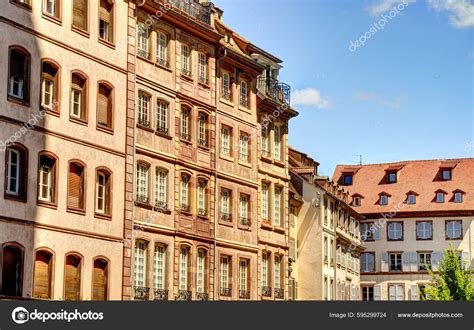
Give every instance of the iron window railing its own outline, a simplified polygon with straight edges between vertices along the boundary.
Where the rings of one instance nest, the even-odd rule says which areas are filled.
[[[190,301],[192,298],[192,292],[188,290],[179,290],[178,293],[177,300],[184,301]]]
[[[268,286],[263,286],[262,289],[262,296],[266,297],[270,297],[272,293],[272,288]]]
[[[231,288],[220,288],[220,295],[223,296],[230,297],[232,295],[232,291]]]
[[[194,0],[164,0],[168,3],[184,12],[190,16],[206,24],[210,24],[210,11],[209,7],[204,6]]]
[[[142,287],[136,286],[134,288],[134,299],[137,300],[149,300],[149,294],[150,288],[146,287]]]
[[[154,289],[154,295],[153,299],[156,301],[160,300],[161,301],[167,301],[168,299],[168,290],[166,289]]]
[[[207,293],[201,292],[197,292],[196,297],[196,299],[201,301],[205,301],[209,300],[209,294]]]
[[[290,104],[291,88],[288,84],[282,83],[277,80],[273,78],[263,77],[258,78],[258,85],[259,89],[263,90],[268,97],[278,102]]]
[[[250,291],[242,290],[240,290],[239,293],[239,298],[244,299],[250,299]]]
[[[275,298],[279,299],[283,299],[284,297],[284,289],[279,288],[275,288],[274,290],[274,294]]]

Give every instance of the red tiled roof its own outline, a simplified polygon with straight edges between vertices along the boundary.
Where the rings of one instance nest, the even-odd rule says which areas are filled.
[[[440,160],[422,160],[380,164],[349,166],[351,165],[338,165],[335,170],[333,176],[334,181],[342,185],[343,173],[353,172],[352,168],[357,170],[353,175],[353,185],[344,187],[352,194],[359,194],[365,197],[360,207],[355,207],[356,211],[363,214],[376,213],[384,213],[392,211],[401,202],[405,201],[409,192],[417,192],[416,205],[404,205],[403,212],[463,211],[474,211],[474,158],[466,158],[464,159]],[[386,179],[386,169],[398,169],[396,183],[388,183]],[[444,203],[434,203],[435,192],[439,190],[447,191],[447,195]],[[452,168],[452,181],[446,181],[442,180],[442,168]],[[453,193],[458,189],[465,192],[462,203],[454,203]],[[378,205],[379,194],[383,192],[390,195],[388,205]]]

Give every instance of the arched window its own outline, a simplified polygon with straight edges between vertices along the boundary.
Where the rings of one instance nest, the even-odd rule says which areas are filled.
[[[150,127],[150,105],[151,95],[143,91],[138,91],[138,119],[137,117],[138,122],[137,123],[139,127],[148,128]]]
[[[190,289],[191,287],[190,274],[191,268],[190,270],[191,252],[190,247],[186,245],[182,245],[180,248],[179,259],[179,300],[191,300],[191,294]]]
[[[30,69],[31,57],[29,53],[24,49],[20,47],[15,46],[11,46],[9,50],[9,70],[8,93],[9,98],[25,102],[29,102]]]
[[[162,66],[167,67],[169,66],[168,61],[167,49],[168,47],[168,36],[164,33],[160,31],[157,31],[157,41],[156,60],[158,64]]]
[[[208,214],[208,209],[207,205],[208,203],[207,192],[207,188],[208,184],[206,179],[205,178],[201,178],[198,180],[197,199],[198,215],[201,216],[206,217]]]
[[[58,101],[59,99],[59,66],[51,61],[44,60],[42,63],[41,84],[41,106],[42,108],[50,111],[59,112],[59,105]]]
[[[191,141],[191,132],[190,128],[191,118],[191,112],[189,108],[187,107],[182,107],[181,112],[181,124],[180,126],[181,130],[180,135],[181,139],[187,141]]]
[[[168,135],[169,130],[168,127],[168,103],[161,100],[157,100],[156,115],[156,132]]]
[[[208,148],[209,147],[208,138],[209,134],[208,133],[207,123],[208,121],[208,117],[205,113],[201,113],[199,114],[198,123],[198,145],[202,147]]]
[[[72,118],[77,119],[83,121],[87,121],[87,78],[83,75],[79,73],[73,73],[71,83],[71,106],[70,114]]]
[[[185,212],[189,212],[190,210],[190,191],[189,187],[190,183],[190,176],[187,174],[183,173],[181,176],[180,185],[180,209]]]
[[[113,1],[107,0],[100,0],[99,19],[99,38],[105,41],[112,43],[113,41],[113,32],[114,28],[113,17],[113,11],[114,5]]]
[[[81,300],[81,277],[82,259],[79,255],[66,255],[64,278],[64,300]]]
[[[191,52],[190,47],[186,44],[182,43],[180,48],[181,52],[181,74],[188,77],[191,77]]]
[[[153,269],[154,273],[153,278],[154,300],[168,300],[168,290],[166,290],[166,246],[162,244],[156,244],[155,247],[153,259]]]
[[[68,198],[67,200],[68,204],[68,208],[73,209],[80,210],[84,210],[85,178],[85,165],[79,162],[73,161],[69,163],[68,184]]]
[[[1,267],[2,280],[0,290],[0,295],[9,296],[22,297],[23,264],[23,259],[24,251],[23,247],[19,244],[15,243],[5,243],[2,248],[2,269]]]
[[[102,301],[107,300],[108,296],[108,261],[104,259],[99,258],[94,260],[93,266],[92,293],[92,300],[98,300]]]
[[[149,289],[147,277],[148,261],[147,263],[148,246],[148,242],[141,240],[136,240],[135,244],[134,253],[134,300],[148,300],[149,296]]]
[[[56,203],[57,162],[57,158],[49,153],[44,153],[39,155],[38,172],[38,201],[41,202],[52,203]]]
[[[111,198],[112,194],[111,189],[111,174],[109,170],[105,169],[100,169],[96,171],[96,183],[95,212],[99,214],[111,216]]]
[[[155,206],[160,209],[165,210],[165,211],[169,209],[168,202],[168,171],[162,168],[156,168],[156,179],[155,184],[156,182],[155,193]]]
[[[34,282],[34,286],[33,297],[43,299],[52,299],[52,285],[53,263],[53,255],[51,252],[44,250],[38,250],[35,255]]]
[[[105,128],[112,129],[113,125],[113,88],[108,84],[102,83],[98,83],[97,107],[97,126]]]
[[[27,198],[27,189],[26,185],[27,181],[28,165],[28,149],[20,144],[15,144],[7,148],[6,153],[5,180],[5,195],[9,198],[24,200]]]

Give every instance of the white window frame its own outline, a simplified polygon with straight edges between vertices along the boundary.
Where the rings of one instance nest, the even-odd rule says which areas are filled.
[[[221,213],[224,214],[230,214],[231,212],[231,208],[230,204],[231,204],[230,200],[231,198],[231,194],[230,190],[226,189],[222,189],[221,192]]]
[[[149,166],[145,164],[139,163],[137,165],[137,195],[142,196],[148,197],[148,186],[149,178],[148,180],[149,174]]]
[[[274,159],[277,160],[281,160],[282,156],[282,142],[281,144],[282,137],[281,130],[281,126],[277,125],[274,125]]]
[[[155,201],[161,203],[167,203],[168,199],[167,192],[168,171],[165,170],[161,168],[157,168],[156,172],[155,193]]]
[[[267,183],[263,183],[262,186],[262,194],[261,198],[262,202],[262,212],[261,217],[262,215],[262,220],[269,220],[269,197],[270,185]]]
[[[231,138],[231,129],[228,127],[225,126],[221,128],[221,155],[228,157],[230,156],[231,152],[230,144]]]
[[[250,106],[248,88],[248,82],[242,79],[240,82],[240,96],[241,100],[240,105],[245,106],[243,107],[249,108]]]
[[[365,252],[361,253],[361,260],[360,267],[361,272],[374,272],[375,270],[375,257],[373,253],[368,252]]]
[[[38,200],[47,202],[51,202],[52,200],[52,167],[51,167],[44,165],[40,165],[39,174],[39,185]],[[44,188],[46,188],[46,196],[43,195]],[[49,169],[46,172],[45,169]],[[46,181],[45,183],[45,179],[46,177]]]
[[[222,95],[228,94],[230,98],[231,92],[231,76],[229,72],[223,71],[222,76],[222,86],[221,91]]]
[[[403,227],[402,223],[398,222],[388,222],[387,227],[388,225],[388,232],[387,230],[389,240],[401,240],[403,237]],[[399,233],[399,237],[398,235]]]
[[[198,209],[201,209],[207,211],[207,209],[206,204],[207,206],[206,199],[206,193],[207,181],[203,179],[200,179],[198,182],[198,192],[197,196],[198,204]]]
[[[53,80],[45,78],[42,79],[41,96],[41,103],[42,107],[46,108],[51,110],[53,108],[54,98],[54,92],[55,88],[54,84],[55,84]]]
[[[71,116],[81,119],[82,117],[82,102],[83,92],[81,89],[75,88],[73,87],[71,91]],[[76,95],[77,97],[77,102],[76,99]]]
[[[158,62],[162,62],[159,64],[165,64],[166,67],[167,63],[167,54],[168,36],[164,33],[160,31],[157,31],[157,44],[156,57],[158,61]]]
[[[261,124],[261,146],[262,154],[266,156],[268,156],[270,152],[269,128],[268,125]]]
[[[43,12],[51,16],[55,16],[56,8],[56,1],[54,0],[44,0],[43,3]],[[50,8],[48,7],[51,6]],[[50,10],[52,11],[49,11]]]
[[[249,158],[249,136],[246,134],[241,134],[240,137],[240,148],[239,159],[242,161],[248,162]]]
[[[191,75],[191,49],[189,45],[183,43],[182,45],[181,43],[181,71],[185,73],[186,76],[189,72],[189,75]]]
[[[143,91],[139,91],[138,94],[138,121],[139,123],[148,122],[149,124],[149,115],[151,96]]]
[[[197,293],[205,293],[205,279],[206,255],[206,251],[202,249],[198,250],[197,262],[196,281],[196,285]]]
[[[241,259],[239,265],[239,290],[242,291],[248,291],[248,266],[249,260],[247,259]]]
[[[146,275],[147,273],[147,243],[142,241],[135,241],[134,266],[134,283],[135,287],[147,287]]]
[[[102,172],[98,172],[97,174],[96,191],[96,213],[103,214],[105,214],[106,210],[107,192],[107,176],[106,174]]]
[[[138,22],[137,27],[137,50],[142,52],[146,54],[144,57],[148,59],[150,55],[150,31],[147,25],[143,22]]]
[[[9,148],[8,151],[7,174],[7,187],[6,192],[11,195],[19,196],[20,192],[20,167],[22,166],[21,161],[21,152],[15,149]],[[12,155],[15,154],[17,158],[15,165],[12,161]],[[15,187],[12,187],[11,184],[12,179],[15,180]],[[13,174],[12,167],[15,167]]]
[[[159,132],[160,128],[165,129],[168,127],[167,121],[168,103],[158,99],[156,105],[156,128]]]
[[[264,251],[262,253],[262,266],[261,264],[262,270],[262,277],[261,279],[262,283],[262,287],[270,287],[268,279],[269,280],[268,276],[269,272],[269,262],[270,256],[268,252]]]
[[[190,120],[190,110],[187,108],[182,108],[181,111],[181,124],[180,122],[181,128],[181,134],[186,134],[186,135],[190,134],[189,128],[190,124],[189,122]]]
[[[240,216],[242,219],[246,219],[248,218],[249,210],[249,196],[245,194],[241,194],[240,197],[240,203],[239,207],[240,211]]]
[[[462,238],[462,221],[460,224],[458,220],[451,220],[446,223],[446,236],[450,239],[458,239]],[[459,236],[453,235],[459,232]],[[458,226],[459,226],[459,228],[455,228]],[[451,232],[451,236],[450,234]]]
[[[161,244],[156,244],[154,252],[154,268],[153,285],[154,289],[165,289],[166,264],[166,247]]]
[[[281,227],[282,227],[282,196],[283,190],[281,187],[275,186],[274,189],[274,215],[273,213],[274,226]]]
[[[423,239],[421,240],[433,238],[432,237],[433,233],[433,226],[432,222],[426,221],[422,221],[424,222],[417,222],[416,225],[416,231],[417,239]],[[429,233],[429,235],[428,236],[425,234]],[[419,233],[421,234],[423,235],[419,235]]]
[[[203,82],[207,83],[208,76],[207,69],[207,54],[200,52],[198,54],[198,77],[201,82]]]
[[[179,290],[188,291],[188,266],[189,252],[190,252],[188,247],[181,247],[180,251],[179,260],[180,258],[179,271]]]
[[[181,205],[185,205],[189,206],[189,185],[190,177],[187,175],[183,174],[181,175],[180,186],[181,186],[180,193],[180,199]]]
[[[229,287],[229,271],[230,257],[228,256],[221,256],[220,265],[220,288],[223,289],[228,289]]]
[[[390,301],[403,301],[404,299],[404,286],[401,284],[390,284],[388,287],[389,302]],[[393,292],[392,293],[392,288],[395,291]]]

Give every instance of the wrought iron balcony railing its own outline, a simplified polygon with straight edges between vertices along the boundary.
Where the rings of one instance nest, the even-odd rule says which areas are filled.
[[[232,220],[232,214],[226,213],[221,213],[221,220],[228,222],[231,222]]]
[[[136,201],[140,203],[147,204],[149,203],[149,199],[148,196],[140,194],[137,194],[136,199]]]
[[[210,11],[209,7],[205,7],[194,0],[165,0],[166,3],[168,3],[184,12],[190,16],[206,24],[210,24]]]
[[[201,216],[205,216],[203,217],[207,216],[207,209],[203,208],[199,208],[198,211],[198,215]]]
[[[137,300],[149,300],[149,294],[150,288],[145,287],[141,287],[135,286],[134,289],[134,299]]]
[[[147,120],[143,118],[139,118],[138,121],[138,126],[146,128],[150,128],[150,122]]]
[[[196,297],[196,299],[201,301],[205,301],[209,300],[209,294],[207,293],[201,292],[197,292]]]
[[[284,297],[284,289],[279,288],[275,288],[274,290],[274,294],[275,298],[279,299],[283,299]]]
[[[283,103],[290,104],[291,87],[284,83],[282,83],[275,79],[271,78],[263,77],[258,78],[258,88],[262,91],[270,98],[278,102]]]
[[[249,100],[248,96],[241,96],[240,99],[240,105],[246,108],[250,107],[249,106]]]
[[[168,135],[169,130],[168,129],[166,126],[160,125],[158,127],[157,125],[156,132],[159,133],[163,134]]]
[[[240,290],[239,293],[239,298],[244,299],[250,299],[250,291],[242,290]]]
[[[148,51],[142,49],[138,49],[137,51],[137,55],[140,57],[147,59],[149,59],[149,57],[150,55]]]
[[[156,62],[157,64],[164,67],[168,68],[169,67],[169,63],[168,62],[166,59],[163,59],[158,56],[157,55]]]
[[[230,90],[223,89],[222,91],[221,89],[221,98],[225,100],[230,101],[231,99],[231,94]]]
[[[206,147],[208,147],[208,143],[207,139],[198,139],[198,145],[204,147],[208,148]]]
[[[209,81],[207,77],[203,76],[199,76],[198,79],[200,83],[207,85],[209,84]]]
[[[186,77],[191,78],[191,71],[186,69],[181,68],[181,74],[185,76]]]
[[[229,297],[232,296],[232,292],[231,288],[220,288],[220,295],[223,296]]]
[[[189,142],[191,139],[191,135],[188,133],[181,133],[180,136],[181,134],[181,139]]]
[[[155,203],[155,208],[159,210],[160,211],[169,211],[169,206],[167,202],[165,201],[156,200]]]
[[[240,217],[240,221],[241,225],[246,226],[250,226],[251,224],[251,220],[248,218]]]
[[[179,290],[177,300],[184,301],[190,301],[192,298],[192,292],[187,290]]]
[[[263,286],[262,289],[262,296],[266,297],[270,297],[272,293],[272,288],[268,286]]]
[[[181,211],[188,212],[190,211],[190,206],[189,204],[181,203],[180,207]]]
[[[160,300],[161,301],[167,301],[168,299],[168,290],[166,289],[154,289],[154,295],[153,299],[156,301]]]

